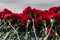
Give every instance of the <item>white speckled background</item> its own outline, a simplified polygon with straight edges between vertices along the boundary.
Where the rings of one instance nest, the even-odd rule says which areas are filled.
[[[45,10],[43,9],[47,9],[54,6],[60,6],[60,0],[0,0],[0,10],[5,9],[3,8],[7,8],[13,11],[14,12],[18,12],[18,13],[22,12],[22,11],[25,7],[30,6],[34,8]]]

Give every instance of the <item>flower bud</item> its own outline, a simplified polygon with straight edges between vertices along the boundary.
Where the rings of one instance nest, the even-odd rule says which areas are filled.
[[[52,23],[55,23],[55,19],[50,19],[51,24]]]

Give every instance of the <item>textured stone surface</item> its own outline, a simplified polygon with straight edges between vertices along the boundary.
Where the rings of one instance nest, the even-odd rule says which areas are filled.
[[[59,6],[60,4],[60,0],[0,0],[0,10],[4,9],[2,8],[7,8],[15,12],[22,12],[23,9],[28,6],[32,6],[34,8],[40,9],[44,10],[42,9],[47,9],[54,6]]]

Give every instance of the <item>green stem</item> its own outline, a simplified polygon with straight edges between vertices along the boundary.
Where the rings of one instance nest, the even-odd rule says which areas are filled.
[[[13,28],[17,35],[18,39],[19,40],[20,40],[20,38],[17,31],[16,30],[11,24],[12,23],[8,22],[11,27]]]
[[[28,28],[29,22],[27,22],[26,29],[26,40],[28,40]]]
[[[54,39],[57,40],[58,40],[59,36],[56,30],[56,25],[55,27],[53,39],[54,40]]]
[[[46,40],[47,39],[52,29],[53,25],[53,23],[51,23],[50,31],[49,32],[45,38],[43,39]]]
[[[45,29],[45,35],[47,35],[47,30],[46,23],[44,23]]]
[[[11,40],[11,35],[9,35],[9,39],[7,40]]]
[[[7,23],[8,22],[4,22],[4,23],[1,27],[0,25],[0,29],[6,25]]]
[[[19,36],[21,37],[26,33],[24,32]]]
[[[3,39],[1,40],[5,40],[8,36],[10,33],[11,32],[7,32]]]
[[[36,40],[38,40],[36,33],[35,29],[36,31],[34,23],[34,19],[32,19],[33,23],[33,27],[32,25],[33,30]]]

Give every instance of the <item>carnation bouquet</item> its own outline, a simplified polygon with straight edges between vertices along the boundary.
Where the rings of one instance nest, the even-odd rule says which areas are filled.
[[[6,8],[1,11],[0,12],[0,40],[60,40],[59,37],[60,39],[60,6],[56,7],[52,7],[47,10],[41,10],[34,8],[33,8],[29,6],[25,8],[22,12],[23,13],[14,13]]]

